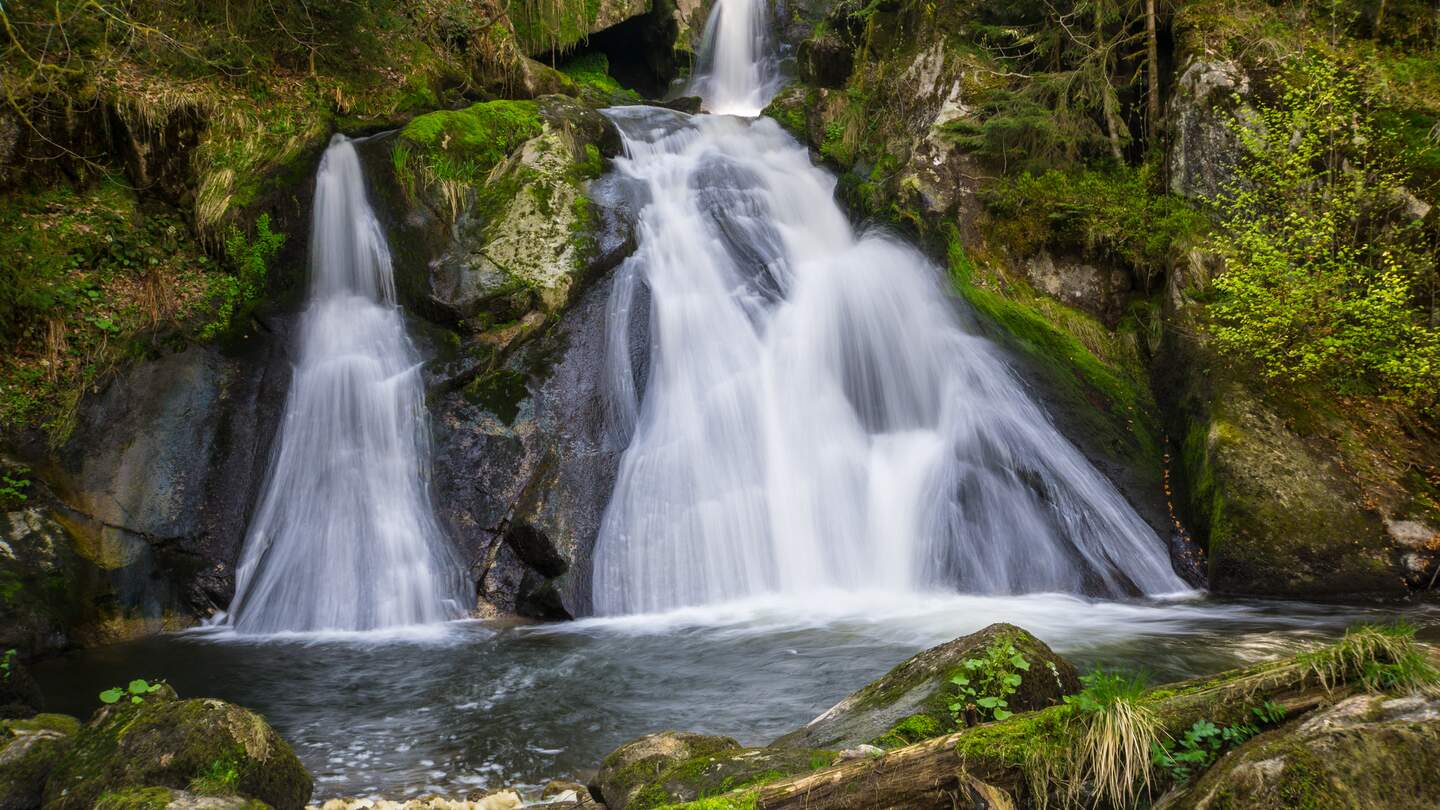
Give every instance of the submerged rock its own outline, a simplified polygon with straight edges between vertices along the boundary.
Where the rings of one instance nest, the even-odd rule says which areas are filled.
[[[988,653],[1011,646],[1028,664],[1014,693],[1007,698],[1009,711],[1016,712],[1040,709],[1060,702],[1062,696],[1079,691],[1078,674],[1074,667],[1034,636],[1013,624],[993,624],[975,633],[926,650],[901,663],[879,679],[853,693],[802,728],[781,737],[773,745],[815,748],[854,748],[867,744],[895,747],[954,730],[956,725],[948,706],[957,697],[951,676],[966,672],[966,660],[983,660]]]
[[[1403,697],[1365,695],[1353,697],[1318,712],[1304,720],[1252,740],[1220,760],[1182,797],[1163,806],[1213,810],[1242,807],[1251,810],[1290,808],[1384,808],[1388,810],[1417,810],[1440,807],[1440,699],[1418,695]]]
[[[260,716],[235,705],[212,699],[179,700],[168,686],[134,704],[126,700],[101,708],[75,736],[72,749],[52,772],[44,793],[46,810],[92,810],[105,796],[125,791],[166,789],[257,799],[278,810],[298,810],[306,805],[314,783],[289,745]]]

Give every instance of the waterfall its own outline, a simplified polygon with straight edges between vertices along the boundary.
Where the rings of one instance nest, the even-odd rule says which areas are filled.
[[[409,340],[396,300],[388,245],[366,195],[361,167],[353,142],[337,134],[323,156],[316,177],[310,248],[311,281],[308,307],[301,316],[297,364],[265,487],[246,539],[229,620],[239,632],[364,630],[433,622],[463,617],[466,585],[462,570],[435,518],[428,491],[429,436],[417,355]]]
[[[695,72],[685,92],[702,97],[706,109],[714,113],[754,116],[760,112],[780,86],[778,66],[763,0],[717,0],[706,23]]]
[[[772,121],[714,115],[690,117],[653,107],[611,109],[627,150],[616,166],[641,200],[637,252],[621,267],[610,305],[609,390],[617,428],[630,437],[595,550],[594,601],[599,614],[650,612],[766,594],[841,589],[903,592],[942,589],[991,594],[1055,591],[1113,596],[1184,591],[1163,542],[1033,402],[995,347],[963,320],[934,266],[914,249],[879,232],[856,234],[834,199],[834,177],[810,164],[808,152]],[[721,0],[707,28],[708,73],[699,80],[708,109],[752,114],[769,100],[762,55],[742,45],[736,32],[763,20],[763,0]],[[649,363],[641,394],[626,338],[633,318],[648,318]]]

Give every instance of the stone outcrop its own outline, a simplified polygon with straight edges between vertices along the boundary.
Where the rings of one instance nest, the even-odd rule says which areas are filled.
[[[1341,701],[1298,722],[1248,742],[1219,761],[1178,801],[1164,806],[1203,810],[1236,807],[1270,810],[1295,807],[1382,808],[1389,810],[1418,810],[1440,806],[1440,787],[1433,775],[1440,772],[1440,700],[1422,695],[1405,696],[1361,695]]]
[[[603,800],[609,810],[622,810],[643,803],[648,808],[654,802],[652,797],[642,795],[647,787],[684,763],[740,749],[739,743],[732,738],[682,732],[668,731],[648,735],[621,746],[605,758],[591,787]]]

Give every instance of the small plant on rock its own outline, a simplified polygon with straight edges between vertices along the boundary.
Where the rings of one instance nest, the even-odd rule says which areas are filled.
[[[125,688],[115,687],[105,690],[99,694],[100,702],[107,704],[116,704],[128,696],[131,703],[136,704],[143,703],[146,697],[159,691],[163,688],[163,681],[152,684],[143,679],[134,679]]]
[[[8,682],[12,676],[14,670],[18,659],[18,653],[16,649],[12,648],[5,651],[3,655],[0,655],[0,682]]]
[[[1168,772],[1177,783],[1184,783],[1210,766],[1226,751],[1259,734],[1262,728],[1276,725],[1285,719],[1285,709],[1278,704],[1267,700],[1263,705],[1250,709],[1254,720],[1221,726],[1205,719],[1198,720],[1176,742],[1163,744],[1158,741],[1152,744],[1152,761],[1155,766]]]
[[[957,687],[958,694],[948,707],[959,726],[976,717],[1002,721],[1014,715],[1009,709],[1008,698],[1016,692],[1023,681],[1022,673],[1030,671],[1031,663],[1009,642],[997,642],[987,648],[983,657],[968,659],[962,662],[962,671],[955,673],[949,681]]]
[[[1152,778],[1150,752],[1163,732],[1160,722],[1139,700],[1145,685],[1141,676],[1097,671],[1080,678],[1084,687],[1080,693],[1064,698],[1072,712],[1073,746],[1066,765],[1067,806],[1081,806],[1081,794],[1091,792],[1110,807],[1132,807],[1151,792]]]

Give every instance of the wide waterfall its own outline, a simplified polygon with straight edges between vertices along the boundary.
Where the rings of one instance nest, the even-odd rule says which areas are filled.
[[[366,630],[447,620],[463,616],[466,585],[462,570],[435,518],[428,491],[429,436],[418,357],[407,336],[403,316],[396,303],[389,248],[367,198],[360,163],[352,141],[337,135],[323,156],[317,173],[310,247],[310,303],[301,318],[297,365],[266,484],[248,534],[229,620],[239,632]]]
[[[616,163],[641,200],[637,252],[621,269],[611,302],[610,390],[619,429],[631,436],[597,543],[594,576],[595,608],[601,614],[649,612],[771,593],[827,589],[907,591],[946,589],[992,594],[1054,591],[1116,596],[1184,591],[1163,542],[1032,401],[994,346],[969,328],[940,284],[938,270],[917,251],[879,232],[856,234],[834,199],[834,178],[811,164],[807,151],[772,121],[717,115],[688,117],[665,110],[633,106],[610,111],[625,137],[626,155]],[[728,59],[764,59],[731,42],[736,19],[753,28],[763,16],[762,0],[721,0],[707,29],[715,62],[700,83],[709,109],[752,115],[766,100],[763,72]],[[632,318],[647,318],[650,353],[642,397],[626,340]]]

